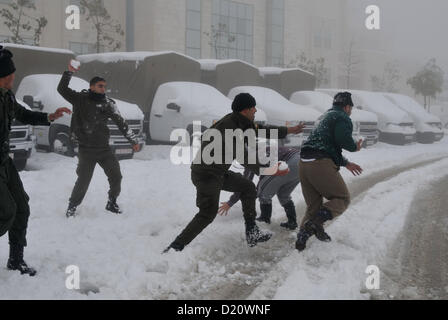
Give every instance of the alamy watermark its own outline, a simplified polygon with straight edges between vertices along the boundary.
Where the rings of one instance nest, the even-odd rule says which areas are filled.
[[[224,164],[231,165],[235,159],[239,164],[250,165],[259,164],[266,167],[260,170],[260,175],[273,175],[277,171],[275,167],[278,163],[278,144],[274,142],[278,140],[278,129],[272,129],[268,130],[264,129],[248,129],[244,131],[240,129],[226,129],[223,133],[217,129],[211,128],[207,130],[202,134],[201,131],[202,126],[200,120],[193,122],[193,131],[191,135],[189,131],[182,129],[173,130],[170,136],[170,141],[178,143],[171,148],[170,158],[171,162],[176,165],[202,164],[209,165],[222,165]],[[208,142],[208,144],[201,149],[201,142]]]
[[[371,290],[379,290],[380,288],[380,270],[378,266],[374,265],[370,265],[366,268],[365,273],[368,274],[368,275],[365,282],[366,289]]]
[[[370,5],[366,8],[365,12],[368,16],[365,22],[365,25],[368,30],[380,30],[381,28],[380,8],[376,5]]]

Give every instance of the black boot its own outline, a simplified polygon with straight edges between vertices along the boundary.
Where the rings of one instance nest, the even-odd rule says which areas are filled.
[[[295,230],[298,226],[297,222],[296,215],[295,205],[294,205],[293,201],[290,201],[283,206],[285,210],[288,220],[289,221],[280,224],[280,226],[291,230]]]
[[[306,243],[308,240],[313,234],[306,229],[308,228],[301,228],[297,236],[296,247],[296,248],[299,252],[303,251],[306,247]]]
[[[170,252],[169,251],[170,249],[174,249],[175,251],[179,252],[183,250],[185,246],[181,244],[176,242],[175,240],[174,242],[169,245],[163,252],[164,253]]]
[[[253,247],[257,245],[259,243],[268,241],[272,236],[272,234],[268,232],[264,232],[259,230],[258,226],[254,223],[252,224],[246,224],[246,237],[247,243],[249,247]]]
[[[111,198],[110,197],[106,206],[106,210],[107,210],[113,213],[118,214],[122,214],[122,212],[120,208],[116,202],[116,199]]]
[[[305,228],[309,230],[311,233],[315,235],[318,240],[325,242],[330,242],[331,238],[324,230],[323,224],[327,221],[332,220],[333,218],[332,214],[328,209],[324,208],[323,208],[318,211],[318,212],[314,218],[310,220],[305,223]]]
[[[36,270],[32,268],[27,265],[23,258],[24,247],[20,245],[12,244],[10,244],[10,255],[7,263],[7,267],[9,270],[20,271],[21,274],[27,274],[30,276],[35,276],[37,272],[36,271]]]
[[[260,204],[260,208],[261,212],[260,216],[256,219],[257,221],[264,222],[268,224],[272,223],[271,222],[272,210],[272,204]]]
[[[70,203],[69,204],[68,208],[66,212],[66,216],[67,218],[74,217],[76,215],[76,211],[77,207]]]

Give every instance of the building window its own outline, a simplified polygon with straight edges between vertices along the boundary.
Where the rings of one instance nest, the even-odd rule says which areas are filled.
[[[330,50],[332,47],[332,22],[321,18],[315,18],[313,22],[313,43],[315,48],[321,48]]]
[[[266,54],[267,60],[265,65],[270,66],[284,67],[284,11],[285,9],[284,4],[284,0],[267,0],[267,37],[266,42],[267,46],[266,50]]]
[[[201,0],[187,0],[187,6],[186,29],[186,54],[194,58],[201,58]]]
[[[212,52],[212,56],[219,59],[238,59],[253,63],[253,30],[254,10],[253,5],[245,4],[228,0],[213,0],[212,32],[210,34],[210,40]]]

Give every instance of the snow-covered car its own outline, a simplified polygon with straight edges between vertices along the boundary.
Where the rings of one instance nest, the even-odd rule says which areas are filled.
[[[50,74],[38,74],[28,76],[23,79],[20,84],[17,91],[17,97],[22,99],[34,109],[48,113],[54,112],[57,108],[64,107],[72,109],[71,104],[62,97],[56,90],[62,75]],[[77,146],[73,145],[70,135],[70,131],[71,115],[63,115],[65,116],[53,122],[50,127],[44,126],[35,126],[34,129],[37,141],[37,148],[69,156],[74,156],[77,152]],[[140,145],[144,146],[143,125],[143,114],[137,105],[132,104],[119,100],[115,99],[119,111],[128,124],[131,130],[137,135]],[[132,158],[134,153],[131,145],[119,130],[113,121],[109,120],[108,126],[110,131],[110,145],[118,159],[123,159]],[[78,92],[89,88],[89,83],[77,77],[72,77],[69,87]]]
[[[231,89],[228,96],[231,100],[237,95],[241,93],[248,93],[255,97],[257,104],[257,109],[264,111],[266,114],[268,124],[279,126],[294,126],[302,122],[306,125],[303,133],[295,135],[289,135],[284,141],[284,146],[300,147],[313,130],[316,122],[321,115],[321,113],[315,110],[294,104],[272,89],[256,86],[242,86]]]
[[[444,136],[443,126],[441,120],[436,116],[429,113],[416,101],[410,97],[402,94],[384,93],[384,96],[401,109],[409,114],[414,121],[416,126],[417,134],[417,140],[419,143],[430,144],[436,141],[440,141]]]
[[[415,142],[416,140],[416,131],[414,122],[410,116],[387,99],[382,94],[375,92],[357,90],[349,90],[352,94],[352,98],[355,108],[368,111],[376,114],[378,118],[379,141],[396,145],[403,145]],[[339,92],[348,90],[345,89],[320,89],[317,91],[327,93],[333,96]]]
[[[163,142],[171,142],[170,137],[173,131],[177,129],[184,129],[191,138],[194,131],[193,122],[201,122],[201,134],[216,122],[226,115],[231,113],[231,101],[214,87],[204,84],[193,82],[169,82],[159,86],[154,98],[150,115],[150,134],[152,140]],[[266,121],[266,118],[261,115],[257,121]]]
[[[11,127],[10,138],[10,150],[11,156],[18,171],[22,171],[26,167],[27,161],[30,157],[35,146],[36,140],[34,135],[32,126],[23,124],[17,120],[14,120]],[[32,110],[26,103],[18,99],[17,98],[17,102],[22,106],[29,110]]]
[[[351,117],[353,124],[353,138],[357,141],[360,139],[364,139],[363,147],[371,146],[377,143],[379,138],[378,125],[378,118],[374,113],[354,108]],[[299,91],[292,94],[290,100],[291,102],[315,109],[320,112],[324,113],[332,107],[333,97],[326,93],[315,91]]]

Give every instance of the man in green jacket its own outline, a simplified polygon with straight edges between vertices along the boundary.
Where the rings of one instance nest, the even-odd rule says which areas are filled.
[[[201,233],[209,224],[213,222],[218,213],[220,194],[221,190],[232,192],[239,192],[243,209],[246,231],[246,239],[250,248],[258,243],[268,241],[272,235],[259,230],[256,224],[256,212],[255,208],[257,193],[254,183],[244,178],[241,174],[229,171],[233,160],[237,160],[242,165],[248,168],[258,175],[261,168],[266,165],[260,163],[258,157],[255,163],[248,163],[248,150],[247,145],[250,141],[246,142],[244,159],[238,158],[236,151],[238,142],[231,144],[226,142],[225,136],[228,131],[233,132],[239,129],[246,133],[254,129],[254,136],[259,136],[260,129],[266,129],[266,138],[270,138],[270,130],[277,130],[279,139],[283,139],[289,134],[296,134],[303,131],[303,125],[292,127],[259,126],[254,123],[256,108],[256,101],[249,93],[243,93],[236,96],[232,104],[233,113],[229,114],[215,124],[204,133],[202,144],[197,156],[202,158],[198,162],[196,158],[191,167],[191,179],[197,190],[197,196],[196,203],[200,211],[175,240],[165,251],[172,249],[180,251]],[[203,157],[212,143],[216,143],[215,139],[206,140],[204,137],[214,130],[220,133],[221,147],[213,154],[223,161],[209,162]],[[279,171],[277,166],[274,170],[274,175],[286,175],[290,170]]]
[[[82,203],[89,186],[96,164],[100,165],[107,176],[110,185],[109,198],[105,209],[118,215],[122,212],[116,201],[121,191],[121,183],[122,177],[119,163],[109,145],[109,137],[108,120],[112,119],[124,136],[133,146],[134,151],[139,151],[139,145],[135,135],[121,116],[114,101],[106,96],[106,80],[95,76],[90,82],[90,89],[77,92],[68,87],[73,73],[78,71],[69,63],[69,71],[64,72],[57,90],[63,98],[73,105],[73,114],[71,122],[71,138],[79,145],[77,174],[78,178],[73,189],[66,214],[68,218],[75,216],[77,207]]]
[[[10,252],[7,267],[10,270],[16,270],[34,277],[37,271],[28,266],[24,260],[24,248],[27,244],[26,236],[28,221],[30,213],[29,203],[29,198],[23,187],[20,177],[10,156],[10,144],[9,137],[13,120],[16,119],[25,124],[49,126],[51,122],[63,116],[63,113],[71,113],[70,109],[64,108],[57,109],[54,114],[49,114],[30,111],[18,104],[12,91],[15,75],[15,67],[12,60],[13,54],[8,50],[4,49],[0,45],[0,237],[8,232],[9,238]]]
[[[356,176],[362,173],[362,168],[356,164],[350,162],[342,156],[342,149],[352,152],[360,151],[362,144],[362,140],[355,142],[352,137],[353,125],[350,118],[353,106],[350,92],[341,92],[335,96],[332,108],[326,112],[316,128],[303,145],[301,151],[301,161],[299,167],[299,174],[301,178],[302,191],[307,207],[306,214],[302,221],[301,228],[298,234],[296,245],[296,249],[300,251],[305,249],[307,240],[314,235],[321,241],[328,242],[332,240],[324,230],[323,225],[326,221],[331,220],[340,215],[346,210],[350,202],[350,195],[346,185],[339,171],[341,166],[345,167]],[[323,198],[328,199],[327,203],[323,203]]]

